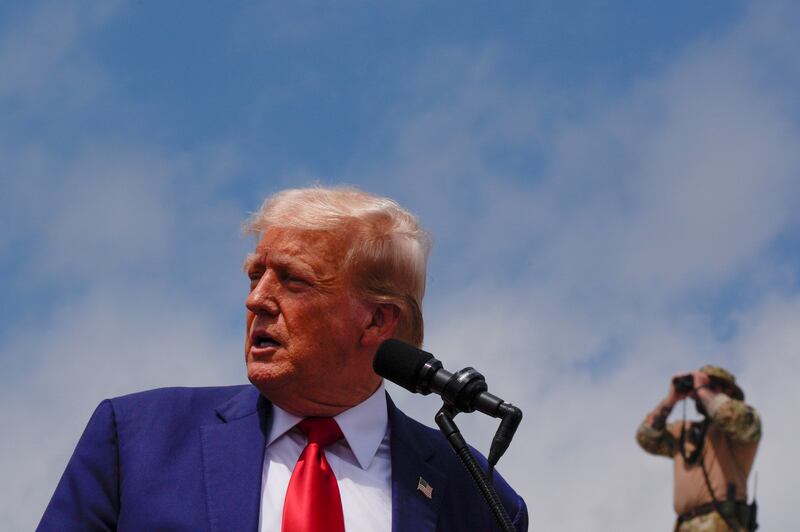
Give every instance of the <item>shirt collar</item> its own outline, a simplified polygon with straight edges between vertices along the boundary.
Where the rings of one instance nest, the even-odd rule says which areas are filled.
[[[388,417],[385,387],[383,379],[378,388],[369,398],[334,417],[338,424],[349,446],[359,463],[362,469],[368,469],[386,433],[388,425]],[[272,404],[271,426],[267,440],[267,447],[299,423],[303,418],[290,414],[276,405]]]

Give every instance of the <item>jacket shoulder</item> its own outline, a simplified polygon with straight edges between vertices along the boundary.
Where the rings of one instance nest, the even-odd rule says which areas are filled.
[[[166,387],[139,392],[108,399],[119,424],[137,423],[174,424],[182,425],[212,421],[216,416],[216,409],[240,394],[252,392],[255,398],[259,392],[251,385],[235,385],[233,386],[203,387]]]
[[[109,399],[112,403],[121,405],[169,402],[190,403],[224,401],[251,387],[251,385],[232,385],[230,386],[192,387],[166,387],[137,392],[116,397]]]

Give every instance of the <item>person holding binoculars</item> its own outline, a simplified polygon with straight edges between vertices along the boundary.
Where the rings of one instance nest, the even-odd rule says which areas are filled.
[[[667,395],[637,428],[636,440],[647,453],[673,458],[674,490],[673,502],[677,517],[674,530],[680,532],[750,531],[756,529],[756,502],[748,504],[747,483],[761,436],[761,420],[756,410],[744,402],[744,394],[731,373],[717,366],[706,365],[694,372],[674,375],[671,379]],[[683,399],[693,399],[702,420],[686,421],[685,406],[683,420],[667,423],[667,419],[675,405]]]

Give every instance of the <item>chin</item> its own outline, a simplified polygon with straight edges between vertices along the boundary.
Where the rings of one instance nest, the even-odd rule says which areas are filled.
[[[249,381],[260,389],[277,386],[282,380],[282,373],[271,364],[250,360],[247,365],[247,375]]]

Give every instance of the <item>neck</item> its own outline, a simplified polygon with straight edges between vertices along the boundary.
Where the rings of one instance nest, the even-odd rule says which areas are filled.
[[[261,394],[288,413],[300,417],[333,417],[361,403],[373,395],[380,385],[381,379],[377,377],[367,385],[354,386],[345,390],[347,394],[339,394],[328,397],[322,396],[299,396],[295,394],[289,397],[277,397],[261,389]]]

